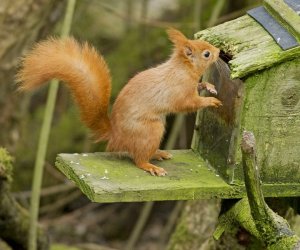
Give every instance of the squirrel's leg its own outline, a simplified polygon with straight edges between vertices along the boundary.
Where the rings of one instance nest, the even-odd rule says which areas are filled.
[[[156,166],[153,164],[149,163],[149,161],[152,155],[156,152],[156,148],[151,147],[151,145],[150,143],[148,147],[140,148],[141,151],[138,150],[132,154],[134,162],[135,162],[136,166],[148,172],[152,175],[163,176],[165,176],[167,173],[163,168]],[[158,144],[157,147],[159,146]]]
[[[162,160],[166,159],[170,159],[172,158],[172,154],[169,153],[169,152],[161,150],[158,149],[151,158],[151,159],[156,160],[162,161]]]
[[[147,124],[140,124],[143,130],[139,130],[139,135],[133,143],[131,144],[135,146],[131,148],[130,152],[136,165],[140,168],[148,172],[153,175],[164,176],[168,173],[164,169],[153,164],[149,163],[150,160],[155,153],[158,152],[159,145],[164,132],[164,124],[160,121],[147,121]],[[164,154],[162,155],[166,157],[170,155]]]

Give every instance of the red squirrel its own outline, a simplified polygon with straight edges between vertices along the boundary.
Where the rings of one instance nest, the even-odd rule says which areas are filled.
[[[108,114],[108,108],[111,91],[111,78],[109,70],[105,61],[95,48],[85,43],[80,45],[74,38],[56,39],[49,39],[39,43],[23,58],[21,70],[17,73],[17,80],[20,84],[20,90],[31,90],[54,78],[61,80],[68,85],[80,110],[81,119],[92,132],[97,140],[108,140],[107,151],[114,152],[126,152],[133,160],[136,166],[157,176],[164,176],[168,173],[162,168],[150,163],[150,159],[162,160],[172,158],[172,154],[158,149],[165,130],[165,116],[171,113],[184,112],[193,112],[205,107],[218,107],[222,105],[221,101],[216,98],[199,96],[197,91],[199,79],[208,67],[218,59],[220,50],[207,42],[199,40],[189,40],[178,30],[171,28],[167,30],[169,39],[174,45],[173,53],[167,61],[159,65],[136,74],[121,90],[113,106],[111,115]],[[214,85],[202,83],[200,88],[204,87],[215,93]]]

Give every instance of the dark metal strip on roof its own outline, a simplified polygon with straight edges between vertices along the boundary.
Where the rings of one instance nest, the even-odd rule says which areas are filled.
[[[291,8],[299,15],[300,15],[300,0],[284,0],[285,3]]]
[[[296,47],[300,45],[297,41],[293,35],[292,35],[273,18],[262,5],[259,7],[255,8],[248,11],[247,13],[265,28],[267,32],[271,35],[279,46],[284,50],[290,49]]]

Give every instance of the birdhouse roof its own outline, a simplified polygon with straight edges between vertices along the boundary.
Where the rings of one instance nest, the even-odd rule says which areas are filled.
[[[231,70],[231,78],[242,78],[263,69],[271,67],[276,64],[298,57],[300,54],[300,45],[283,51],[277,42],[281,39],[277,37],[277,41],[266,31],[264,27],[249,15],[248,14],[239,18],[199,32],[195,34],[195,38],[205,40],[219,48],[231,57],[228,63]],[[283,0],[264,0],[264,7],[276,21],[286,29],[289,33],[293,35],[299,44],[300,38],[300,17],[298,12],[293,9]]]

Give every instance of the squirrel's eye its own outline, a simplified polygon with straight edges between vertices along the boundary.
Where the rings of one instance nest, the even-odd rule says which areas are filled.
[[[206,50],[203,52],[203,57],[207,59],[209,58],[211,54],[210,51]]]

